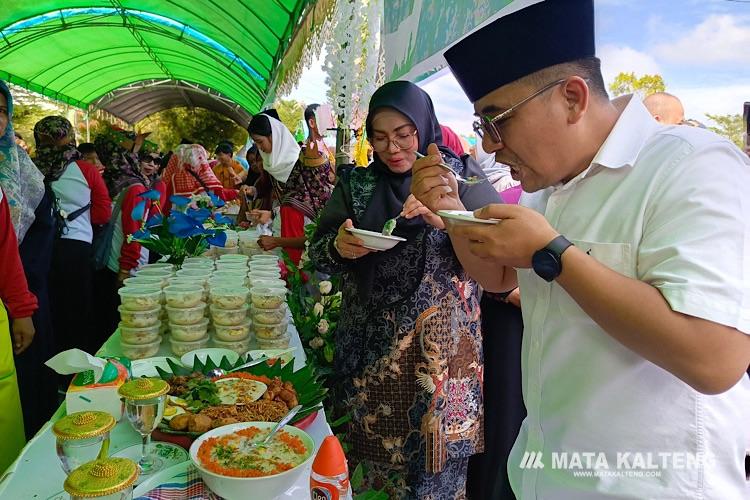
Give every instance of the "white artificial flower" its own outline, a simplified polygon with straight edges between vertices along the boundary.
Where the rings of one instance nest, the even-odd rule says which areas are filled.
[[[332,289],[332,284],[330,281],[326,280],[325,281],[321,281],[319,284],[319,289],[321,294],[326,295],[330,293]]]
[[[317,328],[319,333],[321,334],[325,334],[328,332],[329,328],[329,324],[327,320],[325,319],[321,319],[319,323]]]
[[[324,310],[324,306],[320,302],[316,302],[313,308],[313,312],[315,316],[319,317],[323,315]]]

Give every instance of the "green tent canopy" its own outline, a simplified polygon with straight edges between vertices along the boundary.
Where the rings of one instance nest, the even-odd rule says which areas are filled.
[[[160,110],[176,106],[203,107],[221,112],[244,126],[250,114],[258,111],[278,78],[282,63],[290,42],[301,27],[316,0],[2,0],[0,28],[0,78],[50,97],[84,109],[103,109],[131,123]]]

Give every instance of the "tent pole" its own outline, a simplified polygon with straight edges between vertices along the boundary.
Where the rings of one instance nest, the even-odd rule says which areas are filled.
[[[90,143],[91,142],[90,137],[90,118],[88,110],[87,109],[85,117],[86,127],[86,142]]]

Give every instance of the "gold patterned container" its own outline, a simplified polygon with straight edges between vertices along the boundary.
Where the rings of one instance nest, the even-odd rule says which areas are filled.
[[[167,394],[170,388],[169,384],[165,381],[157,378],[139,378],[127,382],[121,386],[118,391],[121,397],[131,400],[143,400],[152,399]]]
[[[82,465],[70,473],[64,484],[65,491],[69,493],[73,500],[88,498],[93,498],[111,500],[125,500],[132,499],[132,492],[133,486],[139,474],[138,467],[134,462],[128,459],[111,457],[92,461]]]
[[[55,423],[52,429],[53,433],[56,437],[56,450],[64,471],[68,474],[74,469],[85,463],[98,458],[107,458],[110,441],[110,432],[116,422],[114,417],[107,412],[93,411],[85,411],[73,413],[62,418]]]

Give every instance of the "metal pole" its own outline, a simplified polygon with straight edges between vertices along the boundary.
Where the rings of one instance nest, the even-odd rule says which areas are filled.
[[[86,142],[90,143],[91,142],[90,137],[90,118],[88,110],[87,109],[85,117],[86,127]]]

